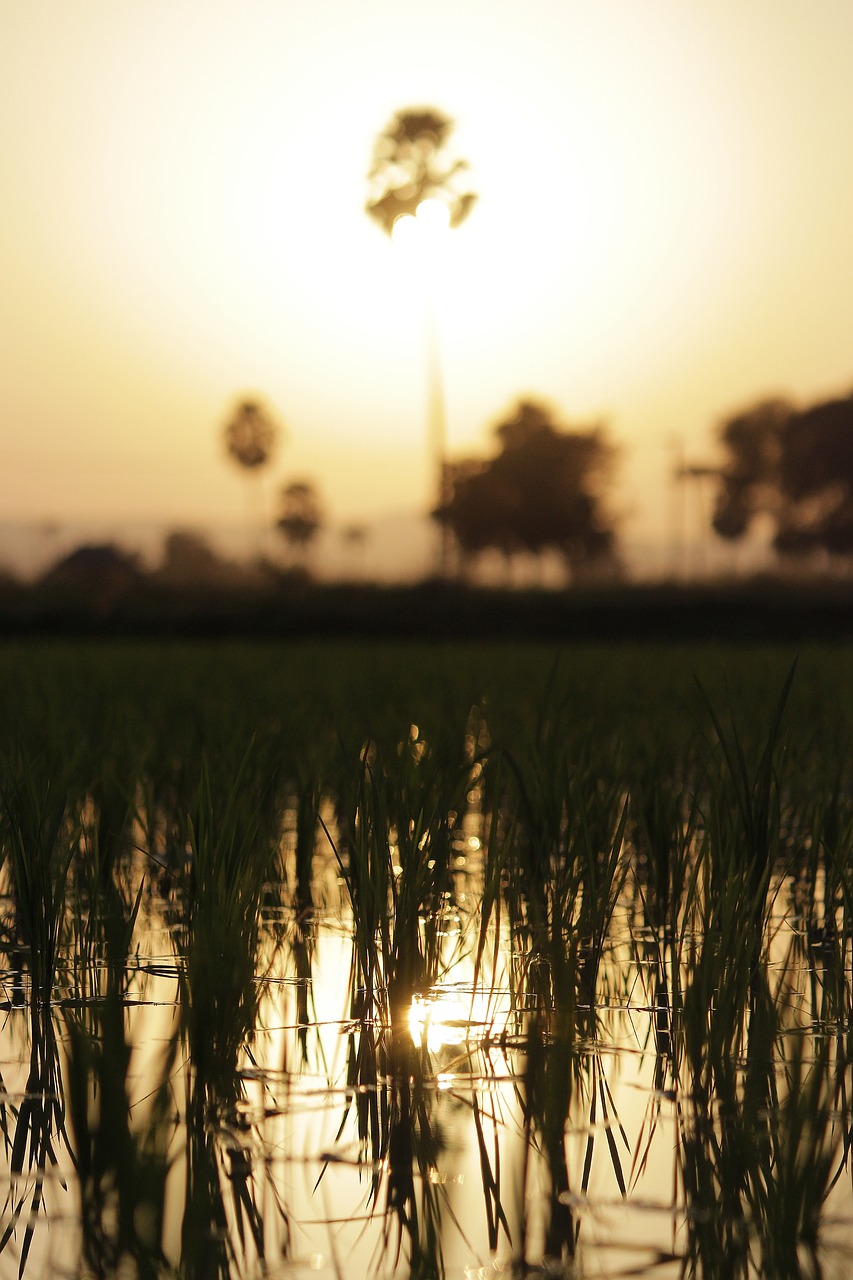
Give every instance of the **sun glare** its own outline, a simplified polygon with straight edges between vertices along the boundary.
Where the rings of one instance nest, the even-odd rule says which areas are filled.
[[[0,111],[22,123],[0,145],[14,196],[0,232],[0,272],[11,300],[0,342],[10,353],[0,409],[21,427],[17,461],[5,461],[6,512],[179,514],[190,500],[200,520],[241,519],[241,493],[212,442],[217,410],[240,387],[257,387],[291,422],[287,466],[321,474],[333,519],[431,502],[423,445],[424,330],[432,325],[445,393],[448,456],[481,451],[492,416],[523,392],[551,398],[574,420],[604,416],[625,448],[627,537],[666,537],[645,469],[659,466],[659,442],[674,425],[704,453],[712,414],[783,379],[792,392],[843,383],[853,292],[845,240],[853,196],[842,162],[849,149],[850,79],[843,53],[848,22],[794,15],[766,24],[763,0],[733,21],[724,6],[543,3],[534,22],[521,2],[399,6],[384,0],[355,19],[340,1],[305,7],[294,25],[287,6],[259,0],[253,22],[231,7],[116,5],[92,0],[83,19],[58,5],[46,43],[38,6],[4,6],[0,23],[10,74],[0,78]],[[391,237],[365,213],[372,146],[389,113],[408,104],[432,106],[452,116],[461,183],[477,199],[468,218],[443,199],[401,200]],[[134,458],[145,456],[153,482],[142,483]],[[95,462],[117,480],[97,483]]]
[[[434,1053],[444,1048],[463,1044],[473,1036],[480,1035],[485,1031],[493,1037],[506,1028],[508,1009],[495,1003],[488,992],[455,989],[438,986],[423,994],[415,994],[409,1012],[409,1028],[413,1043]]]
[[[396,248],[406,251],[415,241],[419,231],[415,215],[406,214],[400,217],[395,221],[392,232],[392,240]]]
[[[444,1047],[463,1043],[467,1034],[469,1009],[457,998],[426,998],[416,995],[413,999],[409,1014],[410,1033],[416,1047],[425,1044],[432,1053]]]
[[[417,208],[416,217],[419,223],[423,226],[425,235],[431,238],[440,238],[442,232],[448,229],[450,222],[450,211],[447,205],[443,201],[433,198],[429,198],[420,202]]]
[[[395,247],[417,266],[434,266],[446,244],[446,237],[450,223],[450,210],[443,201],[433,198],[419,202],[415,215],[404,214],[395,221],[392,232],[392,241]]]

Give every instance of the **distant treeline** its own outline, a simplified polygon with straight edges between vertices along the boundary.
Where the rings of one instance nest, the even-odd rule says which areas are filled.
[[[9,580],[0,585],[0,635],[95,636],[267,637],[271,638],[346,637],[489,641],[542,639],[559,643],[581,640],[616,642],[629,640],[694,641],[727,639],[739,642],[822,640],[832,642],[853,640],[853,583],[837,579],[795,584],[769,578],[715,585],[647,585],[603,584],[577,587],[569,591],[484,589],[438,579],[408,586],[326,585],[295,577],[211,587],[168,584],[154,577],[141,577],[132,590],[110,595],[104,589],[91,594],[54,589],[45,581],[29,587]]]

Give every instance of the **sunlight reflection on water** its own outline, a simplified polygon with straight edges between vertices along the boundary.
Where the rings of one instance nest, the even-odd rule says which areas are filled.
[[[176,1266],[183,1250],[188,1210],[204,1169],[204,1228],[235,1251],[229,1265],[259,1275],[261,1245],[265,1275],[339,1277],[408,1274],[418,1248],[441,1257],[449,1280],[507,1274],[521,1241],[533,1262],[553,1248],[553,1221],[565,1210],[563,1275],[576,1246],[584,1266],[611,1277],[633,1274],[680,1275],[692,1241],[710,1269],[713,1209],[742,1165],[723,1161],[725,1142],[737,1142],[775,1168],[800,1178],[829,1151],[838,1175],[820,1211],[827,1276],[852,1240],[850,1187],[841,1133],[848,1120],[835,1095],[815,1091],[815,1113],[804,1113],[803,1154],[793,1145],[799,1075],[796,1045],[805,1045],[804,1070],[817,1070],[833,1030],[824,1015],[830,982],[850,983],[850,948],[844,943],[836,972],[833,929],[809,926],[789,876],[771,880],[762,968],[779,1024],[762,1030],[754,973],[733,1016],[743,1025],[723,1043],[715,1077],[732,1092],[703,1099],[706,1066],[678,1031],[674,996],[682,990],[680,1017],[688,1021],[689,997],[710,965],[707,1005],[698,1010],[711,1047],[715,1021],[737,981],[736,934],[712,928],[712,917],[683,923],[675,967],[666,934],[649,924],[634,882],[622,881],[599,944],[593,988],[581,980],[591,950],[577,930],[595,887],[584,882],[561,920],[535,918],[536,894],[488,918],[481,904],[503,881],[488,877],[490,849],[478,778],[444,852],[424,832],[415,843],[428,876],[447,858],[446,886],[411,918],[417,957],[433,948],[433,980],[409,989],[403,1025],[396,1024],[391,985],[407,940],[398,933],[409,868],[388,827],[389,906],[375,914],[375,937],[366,938],[346,899],[344,873],[329,848],[338,838],[334,805],[324,800],[324,828],[310,852],[313,907],[271,899],[265,904],[250,983],[239,998],[256,1002],[252,1030],[223,1064],[214,1034],[202,1077],[206,1027],[178,1043],[196,996],[190,983],[194,923],[181,915],[174,889],[141,896],[133,946],[122,968],[121,1019],[111,1032],[105,1019],[113,970],[98,951],[62,960],[54,1003],[59,1057],[74,1128],[55,1144],[44,1177],[44,1207],[30,1208],[37,1175],[9,1176],[7,1213],[21,1206],[0,1263],[0,1276],[18,1275],[26,1223],[34,1222],[27,1264],[33,1275],[77,1276],[87,1184],[79,1169],[80,1116],[74,1114],[75,1018],[94,1018],[100,1052],[122,1050],[108,1036],[127,1034],[126,1093],[130,1131],[150,1159],[160,1158],[166,1187],[162,1227],[150,1202],[135,1206],[136,1236],[160,1235],[167,1264]],[[40,1092],[31,1085],[31,978],[27,967],[4,971],[3,1100],[12,1122]],[[84,1064],[85,1112],[95,1150],[107,1095],[94,1059]],[[197,935],[212,984],[207,1017],[215,1017],[232,977],[219,963],[216,939]],[[285,883],[296,884],[300,854],[296,818],[288,811],[282,824],[281,855]],[[758,1051],[772,1057],[772,1089],[749,1101],[750,1075]],[[764,1153],[751,1126],[775,1105],[775,1146]],[[115,1236],[119,1199],[110,1189],[99,1209],[104,1237]],[[764,1228],[739,1207],[727,1227],[746,1238]],[[144,873],[133,863],[130,900]],[[822,1106],[828,1106],[826,1133],[817,1126]]]

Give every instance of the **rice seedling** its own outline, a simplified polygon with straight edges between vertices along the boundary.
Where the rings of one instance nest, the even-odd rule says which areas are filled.
[[[686,937],[694,929],[697,891],[702,865],[700,853],[700,816],[701,773],[694,767],[691,777],[685,763],[658,755],[652,759],[642,758],[631,785],[632,880],[639,900],[639,924],[631,920],[631,938],[639,979],[653,1015],[648,1028],[655,1047],[655,1092],[650,1100],[653,1113],[658,1112],[661,1092],[678,1074],[678,1043],[673,1033],[673,1018],[680,1016],[683,1004],[682,959]],[[644,1167],[642,1158],[635,1163],[635,1173]],[[652,1120],[650,1138],[656,1122]]]
[[[765,1276],[778,1280],[821,1275],[819,1248],[822,1218],[843,1133],[833,1110],[837,1071],[825,1041],[811,1059],[807,1059],[803,1037],[777,1039],[773,1026],[766,1026],[761,1050],[777,1062],[783,1078],[758,1109],[755,1105],[755,1090],[750,1088],[748,1066],[742,1090],[733,1082],[731,1092],[719,1092],[711,1110],[700,1097],[689,1098],[682,1114],[681,1158],[687,1207],[687,1243],[685,1273],[690,1276],[729,1275],[736,1277]]]
[[[134,1089],[133,1047],[127,1038],[123,975],[117,968],[118,957],[111,947],[108,987],[100,999],[65,1008],[65,1075],[75,1172],[79,1187],[83,1259],[91,1274],[104,1280],[131,1264],[140,1280],[157,1280],[166,1266],[163,1239],[167,1179],[171,1165],[169,1150],[175,1126],[171,1079],[177,1048],[177,1034],[169,1036],[153,1076],[145,1076],[146,1099],[134,1105],[146,1115],[143,1123],[133,1121]]]
[[[363,749],[344,827],[345,847],[336,845],[327,831],[349,896],[353,923],[353,957],[347,1078],[348,1100],[340,1134],[353,1108],[361,1160],[371,1171],[369,1201],[376,1202],[385,1172],[385,1219],[397,1225],[396,1256],[406,1239],[411,1275],[442,1275],[439,1227],[439,1193],[434,1178],[439,1141],[431,1119],[430,1096],[423,1084],[428,1070],[426,1037],[416,1045],[412,1033],[412,1002],[427,995],[439,980],[446,959],[441,921],[443,904],[451,893],[450,874],[454,806],[465,775],[446,780],[431,764],[429,747],[414,725],[389,759],[383,761],[374,743]]]
[[[548,1204],[545,1212],[544,1259],[565,1263],[576,1255],[576,1222],[567,1198],[571,1189],[566,1148],[566,1130],[580,1070],[576,1023],[577,945],[571,942],[568,946],[552,947],[548,956],[552,989],[551,1007],[537,1007],[530,1015],[526,1040],[526,1062],[523,1075],[523,1110],[525,1131],[524,1160],[521,1176],[522,1202],[527,1203],[531,1155],[536,1141],[540,1144],[548,1178]],[[531,1228],[525,1213],[518,1243],[517,1265],[523,1266],[527,1260]]]
[[[598,985],[611,922],[629,868],[623,854],[628,801],[618,778],[605,779],[566,730],[573,723],[569,707],[554,706],[553,676],[545,695],[549,706],[522,757],[503,747],[517,793],[508,806],[513,814],[506,857],[508,910],[516,958],[515,995],[526,1017],[525,1056],[521,1089],[526,1153],[520,1178],[522,1203],[528,1202],[532,1150],[539,1150],[546,1173],[548,1189],[542,1245],[544,1259],[567,1266],[575,1256],[578,1226],[569,1202],[571,1190],[566,1144],[568,1120],[588,1087],[590,1135],[578,1188],[583,1194],[588,1189],[598,1106],[609,1123],[610,1098],[600,1064],[593,1053],[589,1087],[581,1067],[599,1021]],[[532,1227],[525,1213],[516,1252],[517,1265],[524,1267],[531,1247]],[[621,1160],[608,1123],[604,1124],[616,1181],[624,1192]]]
[[[189,1060],[186,1118],[186,1194],[182,1236],[182,1273],[188,1276],[228,1276],[232,1264],[241,1266],[248,1238],[259,1260],[266,1256],[265,1224],[259,1209],[255,1189],[251,1147],[238,1107],[243,1095],[240,1067],[242,1054],[248,1051],[257,1023],[260,914],[264,887],[269,880],[274,852],[270,834],[259,821],[258,793],[246,783],[252,779],[251,758],[247,756],[234,776],[214,777],[203,761],[197,799],[186,825],[188,883],[182,897],[185,913],[178,935],[182,1024]],[[224,1188],[229,1186],[234,1230],[229,1221]]]
[[[285,778],[277,802],[278,811],[283,815],[279,840],[277,865],[273,867],[263,895],[265,928],[277,954],[286,948],[294,973],[291,985],[295,993],[297,1032],[303,1065],[309,1062],[309,1034],[312,1023],[312,965],[317,936],[314,867],[321,830],[320,817],[324,798],[319,770],[304,762],[288,762],[283,769]]]
[[[78,835],[67,814],[65,796],[56,783],[39,777],[33,762],[21,757],[4,763],[4,778],[0,793],[3,815],[4,852],[12,889],[13,919],[7,930],[29,973],[29,1068],[23,1097],[18,1108],[10,1156],[10,1186],[5,1208],[7,1219],[0,1241],[1,1253],[13,1238],[28,1198],[29,1206],[21,1249],[20,1275],[24,1270],[37,1217],[44,1206],[45,1179],[58,1165],[57,1147],[65,1141],[65,1112],[53,1012],[54,989],[60,960],[67,874]]]
[[[52,1219],[45,1186],[55,1170],[75,1182],[83,1263],[95,1275],[132,1261],[139,1274],[223,1275],[310,1264],[297,1244],[322,1228],[311,1195],[350,1195],[365,1214],[350,1237],[342,1211],[327,1223],[331,1271],[348,1276],[347,1242],[365,1233],[365,1270],[457,1280],[466,1267],[611,1273],[599,1219],[613,1202],[647,1211],[664,1197],[667,1224],[648,1251],[631,1253],[636,1273],[668,1258],[687,1275],[818,1275],[851,1202],[850,863],[853,811],[847,776],[853,728],[853,654],[808,651],[796,668],[786,652],[571,649],[558,665],[544,647],[359,648],[328,646],[78,646],[0,650],[0,826],[5,872],[1,981],[9,987],[6,1058],[35,1087],[0,1099],[12,1184],[3,1231],[21,1246],[15,1267],[41,1266],[34,1222]],[[179,1035],[150,1066],[153,1099],[138,1110],[145,1019],[177,980]],[[292,1147],[299,1097],[318,1112]]]

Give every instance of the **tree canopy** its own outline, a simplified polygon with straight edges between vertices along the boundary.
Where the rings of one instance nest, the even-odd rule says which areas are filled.
[[[243,400],[237,404],[225,425],[224,432],[226,450],[230,458],[238,465],[249,471],[264,467],[270,459],[280,431],[261,403],[253,400]]]
[[[376,141],[369,177],[372,193],[366,207],[368,214],[390,235],[398,218],[415,214],[420,203],[429,198],[439,198],[448,206],[451,226],[458,226],[468,214],[476,199],[475,193],[459,190],[458,179],[467,168],[467,162],[448,156],[448,141],[455,123],[436,108],[421,107],[402,110],[396,113]]]
[[[847,397],[823,401],[799,411],[784,400],[766,400],[724,422],[719,435],[727,457],[722,467],[713,522],[715,530],[725,538],[736,539],[744,536],[759,515],[769,516],[773,523],[773,546],[782,554],[801,555],[820,550],[837,555],[853,554],[853,394]]]
[[[492,429],[499,451],[490,459],[466,458],[448,467],[445,500],[433,515],[449,527],[463,555],[494,548],[509,556],[523,551],[537,555],[548,550],[558,551],[573,574],[591,565],[614,560],[616,534],[613,520],[604,507],[604,491],[617,454],[600,425],[580,430],[567,430],[557,426],[548,407],[531,400],[520,400],[511,414]]]
[[[309,480],[297,480],[290,483],[281,490],[280,499],[280,514],[275,525],[293,548],[304,551],[314,539],[324,523],[323,507],[318,493],[313,483]]]

